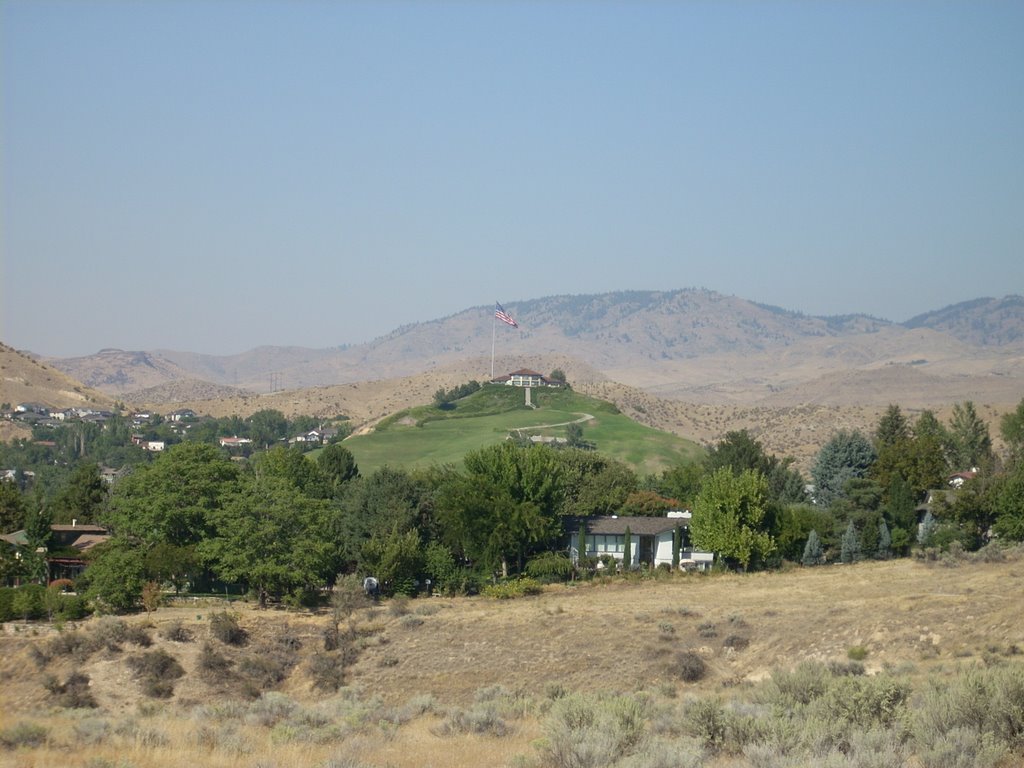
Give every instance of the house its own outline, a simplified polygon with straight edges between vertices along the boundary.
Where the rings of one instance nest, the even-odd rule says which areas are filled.
[[[538,372],[528,369],[520,369],[504,376],[499,377],[492,379],[492,383],[501,383],[507,386],[525,387],[529,388],[534,387],[558,387],[562,386],[562,382],[550,379]]]
[[[166,416],[166,420],[170,422],[177,422],[193,420],[197,418],[196,412],[188,408],[181,408],[170,413]]]
[[[235,436],[231,437],[223,437],[219,438],[219,443],[221,447],[232,448],[236,448],[248,446],[252,444],[252,440],[247,438],[242,438]]]
[[[952,475],[947,478],[947,484],[954,489],[958,489],[962,487],[964,483],[975,478],[978,473],[978,468],[972,468],[971,470],[958,472]]]
[[[57,524],[51,525],[52,536],[50,549],[46,557],[50,581],[65,578],[72,579],[77,578],[86,568],[85,554],[94,547],[107,541],[110,537],[107,530],[101,526],[88,524],[81,524],[74,521],[70,524]],[[14,547],[19,548],[26,546],[28,542],[24,529],[13,533],[0,536],[0,540]]]
[[[579,531],[582,526],[585,532],[585,556],[592,557],[610,556],[621,562],[625,555],[625,532],[629,528],[631,543],[631,555],[628,567],[672,565],[674,530],[680,528],[680,567],[708,570],[713,563],[713,554],[693,548],[689,538],[690,511],[670,511],[665,517],[631,516],[612,516],[581,518],[567,518],[566,523],[571,559],[577,563],[580,552],[579,541]]]

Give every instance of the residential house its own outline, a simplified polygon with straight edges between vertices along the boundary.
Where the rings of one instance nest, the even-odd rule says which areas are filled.
[[[108,531],[100,525],[81,524],[74,521],[70,524],[55,524],[51,526],[52,535],[50,548],[46,557],[50,581],[63,578],[75,579],[85,570],[87,564],[84,555],[93,548],[109,539]],[[25,547],[28,543],[25,530],[20,530],[9,534],[0,535],[0,541],[16,548]]]
[[[234,436],[232,437],[223,437],[219,438],[219,443],[221,447],[232,448],[238,448],[252,445],[252,440],[248,438]]]
[[[974,479],[978,473],[978,468],[972,468],[971,470],[958,472],[952,475],[947,478],[947,484],[954,489],[958,489],[963,486],[966,481]]]
[[[197,418],[196,412],[191,409],[184,408],[173,411],[166,416],[166,420],[170,422],[177,422],[193,420]]]
[[[674,530],[680,528],[680,567],[689,569],[708,570],[713,563],[713,554],[693,548],[689,535],[690,511],[671,511],[664,517],[632,516],[612,516],[581,518],[568,518],[565,523],[571,557],[575,563],[580,555],[579,532],[581,526],[585,527],[585,545],[584,552],[587,557],[610,556],[621,563],[625,556],[625,535],[628,527],[630,533],[631,545],[630,561],[625,567],[634,568],[643,565],[654,567],[664,564],[672,566]]]

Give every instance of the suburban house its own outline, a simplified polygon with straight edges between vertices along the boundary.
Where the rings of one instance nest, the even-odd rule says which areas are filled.
[[[610,556],[621,563],[625,556],[625,537],[627,528],[630,533],[631,546],[630,561],[626,567],[672,565],[674,532],[678,528],[680,532],[680,567],[688,569],[709,570],[713,562],[714,554],[693,548],[689,536],[689,524],[692,514],[688,511],[671,511],[664,517],[634,516],[611,516],[580,518],[568,518],[565,523],[569,541],[570,556],[574,562],[578,562],[580,551],[579,537],[581,526],[584,530],[585,540],[584,554],[588,557]]]
[[[508,386],[525,387],[529,388],[538,387],[558,387],[562,386],[562,382],[550,379],[538,372],[527,369],[520,369],[509,374],[492,379],[492,383],[500,383]]]
[[[232,437],[223,437],[219,438],[219,443],[221,447],[234,448],[248,446],[252,444],[252,440],[248,438],[234,436]]]
[[[964,485],[966,481],[973,479],[978,475],[978,468],[972,468],[971,470],[958,472],[952,475],[947,478],[947,484],[954,489],[958,489]]]
[[[331,427],[322,427],[293,437],[288,440],[289,444],[301,443],[325,445],[338,436],[338,429]]]
[[[86,568],[85,554],[94,547],[106,541],[110,538],[106,529],[99,525],[81,524],[74,521],[70,524],[51,524],[52,535],[50,549],[46,556],[50,581],[63,578],[73,579],[78,577]],[[24,529],[0,536],[0,540],[13,547],[20,548],[27,546],[28,542]]]
[[[168,422],[179,422],[197,419],[197,413],[191,409],[185,408],[173,411],[165,417]]]

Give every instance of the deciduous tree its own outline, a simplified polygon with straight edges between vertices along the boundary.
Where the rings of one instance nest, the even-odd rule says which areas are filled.
[[[748,469],[736,475],[727,467],[721,467],[706,478],[695,502],[690,528],[693,541],[699,548],[716,553],[727,560],[746,568],[754,561],[764,557],[774,551],[775,543],[770,531],[766,529],[767,494],[767,482],[761,473]]]

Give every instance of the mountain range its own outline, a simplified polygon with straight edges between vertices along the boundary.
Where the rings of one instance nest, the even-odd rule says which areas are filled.
[[[834,376],[841,373],[868,372],[894,365],[914,368],[904,377],[911,388],[952,378],[992,377],[982,384],[1001,400],[1024,374],[1024,297],[984,298],[950,306],[897,323],[865,315],[811,316],[701,289],[635,291],[535,299],[505,305],[519,323],[518,330],[494,321],[492,306],[470,308],[447,317],[403,326],[369,343],[324,349],[264,346],[234,355],[207,355],[172,350],[128,351],[105,349],[86,357],[47,360],[49,364],[90,387],[118,396],[150,390],[153,399],[197,399],[205,388],[208,397],[226,396],[238,390],[261,393],[412,376],[454,367],[480,378],[489,378],[492,333],[500,372],[525,360],[543,367],[544,360],[565,359],[575,375],[593,381],[612,380],[662,396],[698,402],[783,401],[808,399],[794,390],[822,379],[830,392],[845,388]]]

